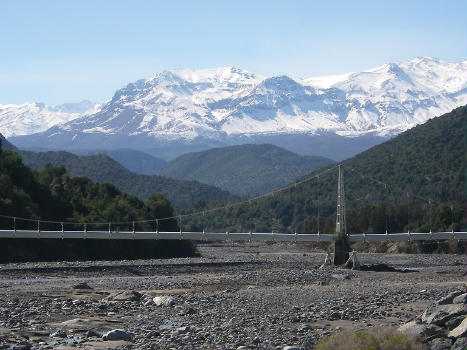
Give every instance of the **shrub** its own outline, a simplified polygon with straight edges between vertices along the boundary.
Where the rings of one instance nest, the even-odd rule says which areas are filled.
[[[390,329],[375,329],[356,331],[343,331],[321,340],[314,349],[318,350],[424,350],[425,348],[422,343],[407,335]]]

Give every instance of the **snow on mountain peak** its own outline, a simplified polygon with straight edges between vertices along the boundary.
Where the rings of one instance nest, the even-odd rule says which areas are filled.
[[[73,135],[76,145],[86,135],[104,135],[108,138],[115,137],[142,138],[159,142],[190,142],[196,139],[222,140],[227,136],[332,132],[342,135],[351,136],[366,134],[393,135],[466,103],[465,98],[467,91],[466,61],[455,63],[444,62],[430,57],[419,57],[409,61],[385,64],[365,71],[324,77],[315,77],[298,80],[283,75],[266,78],[258,77],[247,71],[232,67],[223,67],[208,69],[179,69],[163,71],[147,79],[138,80],[117,91],[111,101],[103,105],[99,112],[65,123],[44,134],[52,144],[55,138],[67,139],[59,133]]]
[[[66,103],[61,105],[49,106],[42,103],[36,103],[28,102],[21,104],[0,104],[0,133],[7,137],[19,135],[27,135],[44,131],[53,126],[70,121],[84,115],[96,113],[100,107],[99,103],[98,105],[86,100],[78,103]]]

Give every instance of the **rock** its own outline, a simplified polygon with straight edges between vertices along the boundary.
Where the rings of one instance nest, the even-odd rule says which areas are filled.
[[[67,337],[67,333],[63,330],[59,330],[56,332],[51,334],[50,337],[62,338],[66,338]]]
[[[241,322],[240,321],[238,318],[234,317],[233,316],[230,320],[223,325],[224,328],[229,328],[237,325]]]
[[[300,348],[296,346],[287,346],[283,347],[283,350],[300,350]]]
[[[241,345],[243,346],[239,346],[235,349],[238,350],[247,350],[251,349],[247,346],[245,346]]]
[[[12,348],[15,350],[28,350],[32,348],[32,344],[26,341],[21,341]]]
[[[133,339],[133,335],[130,333],[122,329],[115,329],[105,333],[102,337],[102,339],[106,341],[119,340],[130,341],[130,343]]]
[[[172,334],[172,336],[176,336],[190,332],[191,328],[188,326],[184,326],[176,329]]]
[[[399,332],[407,334],[417,338],[424,338],[432,336],[441,335],[445,334],[442,328],[435,325],[429,325],[418,323],[414,320],[404,324],[398,328]]]
[[[112,297],[113,300],[118,301],[134,301],[138,302],[140,301],[142,296],[141,293],[140,293],[136,291],[124,291]]]
[[[73,319],[62,322],[62,324],[66,326],[68,325],[81,324],[85,324],[91,321],[88,319],[76,318],[74,319]]]
[[[445,328],[449,329],[447,330],[452,330],[455,328],[464,320],[465,316],[458,316],[456,317],[451,319],[445,323]]]
[[[144,306],[149,306],[154,304],[153,298],[152,296],[148,294],[145,294],[141,296],[141,302],[142,302]]]
[[[156,306],[171,306],[176,304],[177,302],[177,301],[174,297],[168,296],[158,296],[153,298],[153,301]]]
[[[260,337],[256,336],[252,341],[253,344],[258,344],[262,342],[262,339]]]
[[[467,293],[463,293],[465,294],[462,294],[454,298],[453,301],[454,304],[461,304],[459,303],[466,304],[467,302]]]
[[[464,319],[459,326],[458,326],[449,332],[448,337],[458,338],[461,337],[465,337],[467,334],[467,318],[464,318]]]
[[[436,304],[441,305],[452,304],[454,298],[462,294],[464,292],[460,291],[456,291],[449,294],[436,302]]]
[[[331,277],[338,280],[349,280],[351,278],[349,274],[332,274]]]
[[[72,302],[73,305],[78,306],[83,304],[85,303],[81,300],[78,299],[74,300]]]
[[[450,348],[452,344],[452,340],[448,338],[436,338],[432,340],[428,342],[427,341],[428,348],[431,350],[443,350],[450,349]]]
[[[329,317],[330,320],[336,320],[341,319],[342,316],[340,312],[336,311],[332,313],[331,314]]]
[[[73,286],[72,288],[75,289],[88,290],[92,290],[93,288],[88,285],[88,284],[84,282]]]
[[[86,333],[86,337],[101,337],[102,335],[102,334],[96,331],[92,330],[88,330]]]
[[[467,349],[467,338],[465,337],[461,337],[457,339],[451,347],[450,350],[463,350]]]
[[[440,325],[438,326],[443,326],[446,322],[455,317],[461,315],[467,314],[467,308],[462,304],[451,304],[447,305],[443,304],[439,305],[440,304],[431,304],[425,311],[422,315],[422,321],[426,323]]]

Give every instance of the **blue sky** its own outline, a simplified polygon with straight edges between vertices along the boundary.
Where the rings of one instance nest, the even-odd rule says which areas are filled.
[[[384,63],[408,60],[418,56],[433,56],[450,62],[461,61],[467,57],[467,1],[463,0],[378,0],[366,1],[362,0],[248,1],[193,1],[102,1],[66,1],[17,0],[0,2],[0,103],[43,102],[49,104],[79,101],[85,99],[101,102],[111,98],[116,89],[138,79],[148,77],[165,69],[180,68],[205,68],[230,65],[264,76],[286,74],[293,77],[307,77],[364,70]]]

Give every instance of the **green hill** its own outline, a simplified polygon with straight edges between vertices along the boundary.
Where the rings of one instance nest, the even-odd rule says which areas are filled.
[[[87,156],[101,154],[105,154],[122,165],[129,170],[138,174],[151,175],[164,166],[167,162],[164,160],[150,155],[142,151],[127,149],[118,149],[116,150],[90,150],[72,151],[72,153],[82,156],[83,155]]]
[[[451,112],[411,129],[388,141],[372,148],[342,163],[345,175],[348,228],[350,232],[402,232],[419,230],[427,232],[431,229],[436,230],[466,229],[466,183],[465,174],[467,166],[466,152],[467,118],[467,107],[460,107]],[[335,211],[337,187],[337,170],[333,167],[329,167],[334,169],[315,178],[319,171],[310,174],[299,180],[304,182],[272,196],[242,205],[236,205],[224,210],[216,211],[207,218],[192,217],[192,229],[203,227],[214,230],[240,231],[251,230],[259,232],[263,231],[314,232],[318,231],[332,233],[335,226]]]
[[[155,175],[151,176],[138,174],[133,173],[108,156],[101,154],[90,156],[78,156],[64,151],[52,152],[43,152],[39,153],[27,151],[19,151],[20,154],[25,164],[33,169],[40,170],[44,168],[48,163],[57,166],[63,165],[71,176],[84,176],[101,183],[109,182],[114,185],[120,190],[127,193],[133,194],[144,200],[151,194],[156,193],[161,193],[170,201],[175,208],[182,209],[204,206],[208,203],[212,205],[235,199],[230,193],[211,186],[192,181],[186,181],[171,179]]]
[[[187,180],[193,180],[219,187],[237,195],[251,197],[269,192],[283,186],[312,171],[334,163],[332,160],[323,157],[301,156],[276,146],[267,144],[248,144],[244,145],[218,148],[183,155],[170,162],[158,171],[157,174],[173,178]]]
[[[34,171],[24,165],[17,153],[4,149],[0,155],[0,229],[37,229],[37,224],[33,219],[44,219],[49,221],[41,225],[41,230],[60,230],[62,225],[50,221],[86,223],[99,222],[124,222],[160,218],[174,215],[174,211],[167,200],[162,195],[150,195],[145,203],[135,196],[122,193],[111,184],[100,184],[83,177],[70,178],[63,167],[46,166],[41,172]],[[193,247],[189,242],[171,241],[152,241],[148,242],[70,239],[0,239],[0,262],[30,260],[99,259],[149,258],[193,255]],[[174,231],[179,227],[174,220],[161,221],[160,229]],[[83,225],[75,224],[65,224],[64,230],[83,229]],[[130,225],[113,225],[113,230],[131,230]],[[141,230],[155,229],[147,224],[136,224],[135,228]],[[109,228],[96,225],[88,224],[87,229],[92,230]],[[15,225],[12,217],[16,217]]]

